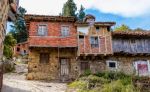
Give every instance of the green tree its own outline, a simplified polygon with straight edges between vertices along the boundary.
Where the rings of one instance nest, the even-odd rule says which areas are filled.
[[[78,17],[79,20],[83,21],[84,18],[86,14],[85,14],[84,10],[85,8],[81,5],[79,12]]]
[[[132,31],[147,31],[141,28],[137,28]]]
[[[114,31],[130,31],[130,28],[126,25],[122,24],[121,26],[115,28]]]
[[[76,13],[77,9],[76,5],[73,0],[69,0],[64,4],[62,14],[64,16],[75,16],[76,18]]]
[[[15,20],[14,25],[10,26],[12,27],[12,30],[10,32],[17,41],[17,43],[23,42],[27,40],[27,35],[28,37],[27,33],[26,24],[25,23],[24,16],[26,12],[26,10],[24,8],[20,7],[18,9],[18,13],[16,21]]]
[[[4,49],[3,53],[5,57],[6,55],[6,58],[12,58],[13,52],[13,47],[15,46],[16,42],[16,41],[12,35],[13,34],[8,34],[5,36],[4,45]]]

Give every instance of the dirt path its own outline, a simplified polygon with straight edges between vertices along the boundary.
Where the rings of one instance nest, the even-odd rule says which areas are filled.
[[[3,87],[2,92],[65,92],[66,88],[66,84],[64,83],[48,82],[32,81],[25,80],[25,78],[24,74],[20,74],[10,73],[12,74],[8,73],[10,74],[4,74],[3,85]]]

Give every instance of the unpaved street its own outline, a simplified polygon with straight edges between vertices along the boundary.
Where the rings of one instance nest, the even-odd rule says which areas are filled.
[[[31,81],[25,80],[25,75],[23,74],[10,73],[8,74],[4,74],[3,85],[3,87],[2,92],[65,92],[66,88],[66,84],[65,83],[51,82],[34,81]]]

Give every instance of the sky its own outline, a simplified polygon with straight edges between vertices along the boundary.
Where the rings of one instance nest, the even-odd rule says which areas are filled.
[[[91,14],[95,16],[96,16],[96,21],[113,21],[117,23],[115,27],[125,24],[131,28],[133,29],[138,28],[147,29],[145,30],[150,30],[150,0],[74,0],[74,1],[77,5],[78,9],[80,8],[81,4],[84,6],[86,14]],[[20,6],[24,7],[26,9],[28,14],[32,14],[49,15],[57,15],[62,12],[63,3],[64,4],[67,0],[20,0]]]

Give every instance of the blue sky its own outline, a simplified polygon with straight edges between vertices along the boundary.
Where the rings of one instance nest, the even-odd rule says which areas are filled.
[[[96,21],[112,21],[117,23],[115,27],[116,27],[122,24],[125,24],[131,28],[131,29],[140,28],[148,30],[150,30],[150,0],[74,0],[79,10],[81,4],[85,7],[86,11],[85,9],[86,14],[91,14],[95,16],[96,16]],[[32,14],[49,15],[58,15],[62,10],[63,4],[68,0],[20,0],[20,4],[18,4],[26,9],[28,14]],[[8,30],[9,32],[10,28],[8,25]]]
[[[99,21],[111,21],[116,22],[116,26],[115,27],[119,26],[123,24],[127,24],[126,25],[133,29],[140,28],[148,30],[150,30],[150,16],[146,16],[142,15],[144,16],[132,17],[124,17],[122,16],[109,13],[104,13],[97,10],[91,9],[86,10],[86,13],[89,14],[94,14],[92,15],[96,16],[96,20]]]

